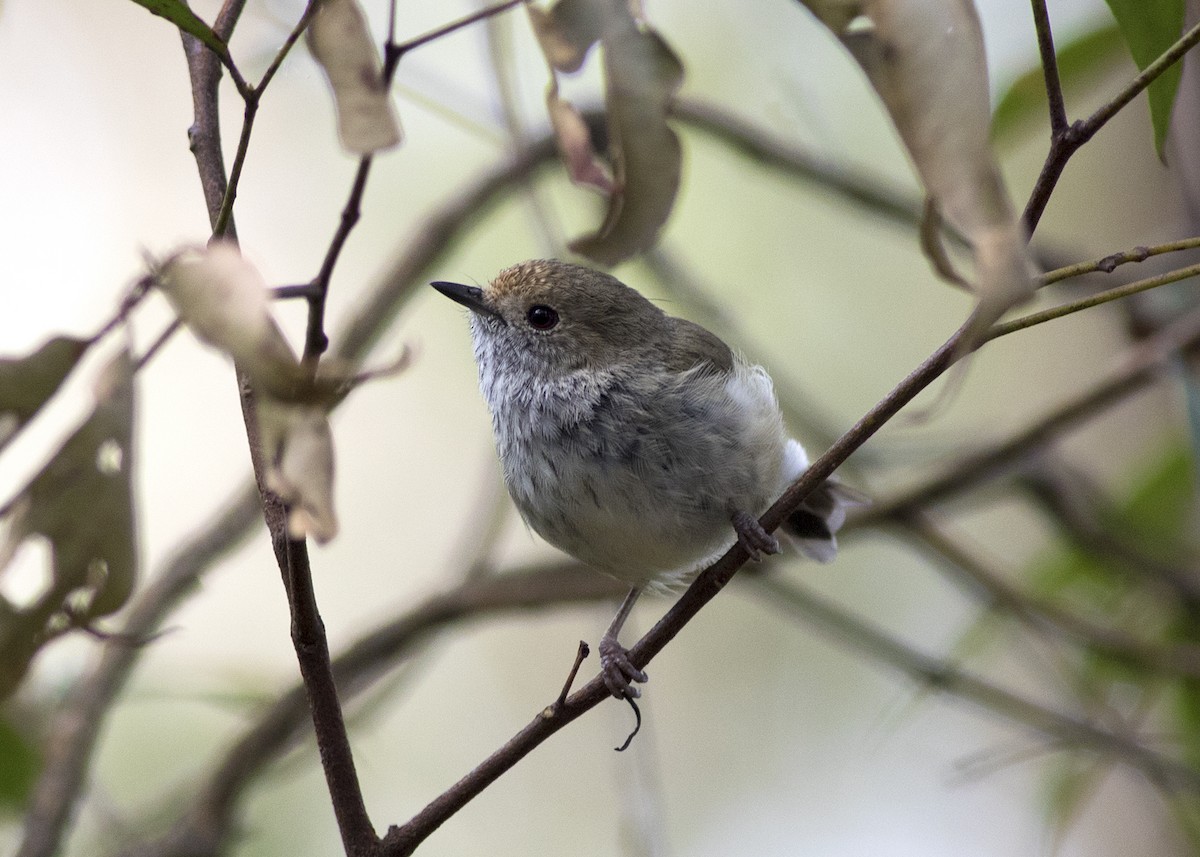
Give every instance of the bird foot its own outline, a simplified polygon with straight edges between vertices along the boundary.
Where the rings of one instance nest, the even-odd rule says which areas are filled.
[[[648,675],[631,662],[627,649],[619,643],[615,636],[605,634],[601,639],[599,645],[601,672],[605,685],[613,696],[618,699],[635,699],[641,696],[641,690],[635,686],[633,682],[643,683],[648,681]]]
[[[763,554],[776,554],[780,552],[780,546],[777,539],[763,528],[756,517],[744,511],[737,511],[732,514],[731,519],[738,538],[738,541],[748,554],[750,559],[756,562],[761,561]]]

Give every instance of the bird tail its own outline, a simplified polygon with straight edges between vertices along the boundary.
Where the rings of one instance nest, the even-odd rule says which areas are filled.
[[[828,479],[813,491],[783,523],[780,530],[802,555],[822,563],[828,563],[834,560],[837,552],[836,534],[844,523],[848,508],[869,505],[869,498],[833,479]]]

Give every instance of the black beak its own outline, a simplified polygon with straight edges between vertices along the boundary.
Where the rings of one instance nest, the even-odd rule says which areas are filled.
[[[484,293],[480,288],[444,281],[437,281],[429,284],[445,296],[479,314],[499,318],[500,314],[485,303]]]

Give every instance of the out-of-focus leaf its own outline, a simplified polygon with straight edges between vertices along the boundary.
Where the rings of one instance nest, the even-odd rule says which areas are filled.
[[[175,254],[162,269],[157,282],[186,325],[203,341],[231,355],[257,387],[282,397],[308,384],[308,378],[271,314],[269,290],[261,275],[232,242],[217,242],[209,246],[185,250]]]
[[[225,56],[229,53],[226,43],[213,31],[211,27],[196,15],[183,0],[134,0],[137,4],[142,6],[154,14],[164,18],[174,24],[182,31],[194,36],[220,56]]]
[[[555,70],[570,73],[580,70],[589,50],[601,37],[615,9],[619,13],[619,4],[606,0],[561,0],[547,11],[531,5],[526,7],[537,38],[547,59]]]
[[[31,354],[23,358],[0,359],[0,450],[11,438],[54,394],[91,343],[87,340],[59,336],[50,339]]]
[[[1057,64],[1060,80],[1064,89],[1092,81],[1097,73],[1124,56],[1125,44],[1117,26],[1109,24],[1084,33],[1062,44],[1057,51]],[[1000,97],[992,116],[992,139],[999,141],[1032,120],[1045,120],[1049,112],[1042,67],[1039,63],[1013,81]]]
[[[337,536],[338,526],[333,497],[334,455],[332,435],[325,410],[315,406],[288,404],[264,397],[257,404],[261,440],[264,456],[268,463],[265,485],[289,505],[289,534],[296,539],[311,535],[321,544]]]
[[[533,27],[549,63],[556,71],[578,71],[590,47],[599,39],[603,48],[610,150],[615,176],[612,182],[593,152],[587,129],[575,108],[559,98],[556,82],[551,83],[547,102],[558,145],[573,181],[609,189],[609,204],[603,224],[595,233],[573,241],[570,249],[602,264],[613,265],[651,247],[669,216],[680,183],[682,160],[680,141],[667,122],[667,112],[683,78],[683,65],[661,36],[638,19],[628,0],[561,0],[548,11],[529,8]]]
[[[4,718],[0,718],[0,809],[18,810],[22,808],[37,776],[40,765],[40,759],[33,746]]]
[[[401,138],[399,125],[389,94],[382,77],[380,59],[364,13],[356,0],[321,0],[320,6],[307,31],[307,39],[311,53],[324,70],[333,92],[337,114],[339,137],[344,148],[353,153],[364,155],[397,145]]]
[[[41,644],[71,627],[111,613],[123,605],[131,591],[136,577],[136,547],[131,473],[134,397],[132,360],[122,352],[103,371],[96,388],[96,405],[90,417],[67,441],[7,508],[6,532],[0,546],[0,574],[4,571],[22,541],[39,534],[51,544],[51,580],[47,591],[29,606],[0,605],[0,697],[13,689]]]
[[[1184,23],[1184,0],[1106,0],[1115,18],[1137,66],[1143,70],[1160,56],[1181,37]],[[1182,63],[1176,62],[1148,86],[1148,95],[1157,150],[1161,156],[1182,71]]]
[[[615,172],[615,187],[603,226],[595,233],[572,242],[571,249],[602,264],[614,265],[652,246],[671,211],[681,179],[682,153],[679,139],[667,122],[667,111],[683,79],[683,65],[658,33],[638,27],[630,16],[625,27],[607,32],[603,41],[606,79],[606,108]]]
[[[559,96],[557,86],[552,86],[547,93],[547,107],[557,146],[571,179],[576,184],[590,186],[610,195],[614,190],[613,181],[605,165],[593,148],[589,130],[580,113],[574,106]]]
[[[988,137],[990,107],[986,60],[981,27],[972,0],[864,0],[860,5],[832,0],[801,0],[818,18],[831,27],[863,68],[892,119],[926,189],[931,208],[971,242],[975,264],[974,289],[978,298],[965,346],[1008,309],[1032,296],[1035,286],[1025,235],[1003,183]],[[862,13],[857,18],[849,15],[856,9]]]

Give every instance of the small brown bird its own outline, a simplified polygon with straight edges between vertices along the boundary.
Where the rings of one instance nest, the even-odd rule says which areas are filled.
[[[764,368],[748,363],[711,332],[692,322],[669,315],[610,275],[554,259],[521,263],[502,272],[485,288],[442,282],[431,283],[441,293],[471,309],[470,324],[482,391],[491,411],[494,437],[508,489],[527,525],[553,545],[584,562],[629,584],[632,588],[599,645],[605,683],[616,698],[640,696],[636,683],[648,680],[618,641],[620,629],[643,589],[667,590],[686,582],[738,540],[754,560],[779,551],[778,540],[759,525],[758,516],[809,466],[804,448],[786,434],[771,380]],[[802,554],[822,562],[832,561],[847,506],[861,504],[858,494],[827,480],[781,528]]]

